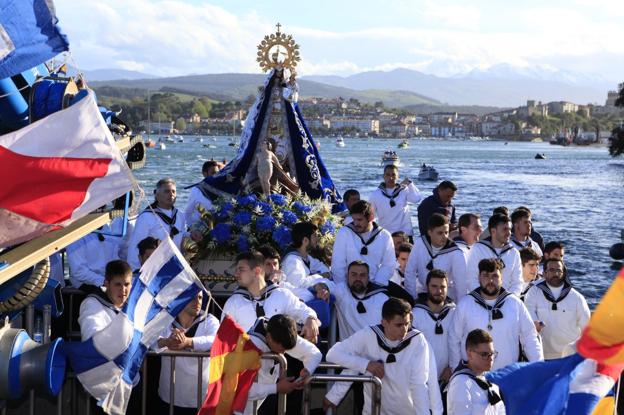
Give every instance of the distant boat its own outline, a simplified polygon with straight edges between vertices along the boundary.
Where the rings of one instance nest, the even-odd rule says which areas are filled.
[[[159,143],[157,148],[160,150],[166,150],[166,144],[163,142],[161,142]]]
[[[383,153],[381,164],[383,166],[393,165],[398,166],[400,165],[400,159],[396,152],[391,150],[388,150]]]
[[[434,181],[438,180],[439,174],[437,170],[432,166],[427,166],[427,165],[423,163],[419,172],[418,177],[419,180],[425,180]]]
[[[171,143],[175,143],[175,141],[171,136],[167,136],[165,139],[166,142]]]
[[[409,144],[408,140],[405,139],[401,141],[401,142],[398,146],[399,149],[404,149],[409,148]]]
[[[148,148],[155,148],[156,146],[156,142],[154,141],[155,140],[149,139],[145,142],[145,146]]]
[[[217,146],[213,144],[203,144],[203,147],[207,148],[211,148],[212,149],[217,148]]]
[[[198,137],[196,141],[200,143],[203,143],[203,138],[202,137]]]
[[[543,153],[538,153],[535,155],[535,159],[539,159],[542,160],[546,159],[546,155]]]
[[[343,138],[342,137],[338,137],[336,140],[336,146],[339,147],[345,147],[345,143]]]
[[[536,143],[542,143],[543,141],[543,139],[539,137],[538,137],[531,139],[531,142]]]

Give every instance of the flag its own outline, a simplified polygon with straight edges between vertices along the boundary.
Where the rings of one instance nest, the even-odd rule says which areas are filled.
[[[57,25],[57,19],[54,12],[52,0],[0,0],[0,79],[7,78],[43,63],[60,53],[68,50],[69,46],[68,40]]]
[[[235,412],[243,412],[247,403],[248,393],[260,367],[260,357],[262,353],[253,343],[244,331],[230,316],[226,315],[217,332],[215,340],[211,348],[209,378],[209,383],[206,398],[198,415],[229,415]]]
[[[69,107],[12,133],[0,136],[0,177],[5,178],[0,189],[0,243],[0,248],[6,247],[32,239],[44,233],[67,225],[133,189],[134,179],[96,105],[93,93],[89,92],[88,96]]]
[[[156,342],[161,334],[190,301],[203,289],[201,283],[170,238],[161,242],[159,246],[141,268],[140,276],[133,279],[133,284],[126,304],[107,327],[85,342],[67,343],[67,353],[71,365],[82,385],[98,402],[107,414],[125,414],[130,394],[148,348]]]
[[[624,366],[624,308],[620,307],[624,300],[624,269],[618,276],[597,307],[577,344],[578,353],[564,358],[541,362],[517,363],[487,374],[488,379],[499,386],[503,394],[507,415],[519,414],[591,415],[597,407],[602,398],[610,392],[621,373]],[[608,405],[607,400],[601,405]]]

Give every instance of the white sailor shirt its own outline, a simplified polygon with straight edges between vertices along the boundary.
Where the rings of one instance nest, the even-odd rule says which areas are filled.
[[[291,251],[284,256],[281,265],[281,269],[284,274],[284,280],[292,284],[293,286],[306,289],[315,285],[323,278],[320,274],[329,272],[329,268],[323,263],[310,255],[305,259],[296,251]]]
[[[365,242],[350,226],[343,226],[337,233],[333,249],[331,268],[334,281],[342,282],[347,280],[347,269],[349,264],[356,260],[361,260],[365,262],[369,265],[369,276],[370,280],[382,285],[386,285],[394,273],[394,269],[396,264],[396,257],[393,245],[391,234],[386,230],[374,223],[373,229]]]
[[[454,301],[458,297],[462,297],[469,292],[466,274],[466,268],[464,256],[460,248],[452,241],[447,241],[446,245],[435,254],[427,236],[422,235],[414,241],[414,245],[410,253],[406,267],[405,289],[415,298],[419,292],[426,292],[426,278],[428,273],[433,269],[440,269],[447,272],[449,280],[448,294]]]
[[[284,314],[290,316],[299,324],[304,324],[309,317],[317,319],[315,311],[309,307],[286,288],[282,288],[272,283],[266,286],[257,298],[253,297],[246,289],[241,287],[235,290],[226,302],[223,308],[223,318],[225,314],[229,315],[245,330],[249,330],[259,317],[265,316],[269,318],[277,314]]]
[[[411,213],[409,207],[409,203],[418,203],[422,200],[422,196],[416,186],[412,183],[406,186],[397,184],[395,189],[389,190],[383,182],[369,197],[369,201],[374,207],[375,212],[379,224],[391,233],[398,231],[403,231],[409,236],[413,235],[413,228],[411,218]]]
[[[446,367],[454,368],[450,365],[449,352],[449,335],[456,306],[453,302],[448,299],[439,313],[433,313],[428,306],[424,295],[416,304],[412,312],[413,319],[412,324],[414,328],[422,332],[429,344],[435,356],[437,371],[437,377],[438,379]]]
[[[469,332],[478,328],[488,331],[493,338],[494,348],[498,351],[498,355],[494,362],[493,369],[497,369],[518,361],[521,345],[524,353],[529,361],[543,360],[543,351],[532,319],[523,303],[516,296],[504,291],[499,296],[496,300],[489,301],[482,298],[478,290],[474,290],[459,302],[455,311],[449,337],[449,350],[451,367],[456,367],[461,360],[466,360],[465,341]]]
[[[335,344],[327,353],[327,360],[359,373],[367,373],[367,367],[370,361],[384,362],[384,376],[382,380],[381,401],[381,414],[386,415],[402,415],[407,413],[420,414],[442,414],[442,403],[436,375],[435,360],[431,358],[431,350],[422,333],[413,329],[409,331],[404,339],[399,341],[391,341],[386,338],[381,324],[361,329],[350,337]],[[372,386],[365,383],[364,388],[365,401],[363,409],[363,414],[370,414]],[[329,392],[327,398],[332,402],[340,400],[345,384],[339,384]]]
[[[69,245],[66,249],[70,272],[69,278],[72,285],[77,288],[83,284],[87,284],[99,287],[103,285],[106,266],[110,261],[120,259],[119,255],[122,244],[121,238],[95,233],[91,233]]]
[[[530,237],[523,241],[518,240],[512,233],[510,240],[511,244],[519,251],[524,248],[528,247],[535,251],[540,257],[543,257],[543,253],[539,244]]]
[[[199,364],[199,359],[192,357],[177,357],[175,365],[174,400],[174,406],[193,408],[197,406],[197,387]],[[204,314],[197,318],[189,328],[185,330],[187,337],[193,337],[193,351],[209,351],[214,341],[219,325],[218,319],[211,314]],[[163,356],[161,360],[161,367],[158,394],[164,402],[169,403],[170,397],[170,380],[171,358]],[[210,357],[204,357],[202,361],[202,391],[206,391],[208,386]],[[171,335],[172,327],[183,328],[178,324],[169,327],[162,333],[161,338],[166,338]],[[163,351],[168,349],[162,348],[157,351]]]
[[[203,195],[202,191],[199,186],[193,186],[190,191],[189,196],[186,207],[184,213],[187,225],[190,226],[201,220],[200,219],[200,214],[196,207],[199,205],[203,206],[206,211],[212,210],[213,205],[211,199],[204,194]]]
[[[587,324],[590,318],[590,310],[584,297],[568,283],[557,289],[549,286],[544,280],[530,287],[525,297],[525,304],[533,321],[543,321],[544,326],[539,333],[543,343],[544,355],[545,359],[556,359],[575,353],[575,343],[580,338],[583,329]]]
[[[112,321],[120,310],[111,303],[106,296],[103,290],[101,294],[90,294],[83,300],[80,306],[78,321],[80,328],[81,336],[81,340],[85,341],[89,339],[96,333],[107,327]]]
[[[470,287],[474,289],[480,286],[478,279],[479,275],[478,266],[479,262],[483,259],[492,258],[498,258],[502,260],[504,264],[502,272],[502,285],[507,291],[519,296],[521,295],[523,283],[521,261],[519,251],[514,248],[510,243],[501,248],[496,249],[491,245],[491,241],[489,238],[479,241],[472,246],[467,268],[467,279],[471,282]]]
[[[447,411],[448,415],[505,415],[506,411],[502,399],[493,405],[489,403],[488,391],[481,387],[473,377],[464,373],[458,372],[451,377],[447,391]],[[489,389],[500,397],[500,391],[497,385],[489,383]]]
[[[253,414],[253,402],[257,401],[258,407],[268,395],[277,393],[277,389],[276,382],[279,377],[279,371],[276,363],[273,360],[261,359],[261,367],[258,372],[257,381],[253,383],[249,391],[247,404],[244,413],[249,414]],[[322,359],[322,354],[315,345],[302,337],[298,336],[296,344],[294,348],[286,351],[285,353],[292,357],[301,361],[310,374],[314,373]],[[250,339],[263,354],[272,352],[266,342],[266,326],[267,318],[262,318],[253,324],[251,328],[248,332]]]
[[[134,229],[128,243],[128,255],[127,262],[131,265],[132,269],[139,269],[141,265],[139,259],[138,243],[149,236],[163,241],[169,235],[178,248],[181,248],[181,244],[186,228],[186,222],[184,213],[175,208],[171,210],[165,210],[157,207],[153,209],[157,214],[151,212],[149,208],[143,211],[137,218]],[[158,215],[168,219],[171,224],[169,224]]]

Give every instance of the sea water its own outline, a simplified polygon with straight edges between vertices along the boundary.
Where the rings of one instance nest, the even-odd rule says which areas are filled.
[[[624,162],[610,157],[606,147],[567,147],[553,146],[546,143],[523,143],[496,141],[454,141],[410,140],[410,149],[397,149],[400,140],[345,138],[346,147],[336,147],[334,138],[320,138],[320,155],[341,195],[346,189],[357,188],[365,199],[382,180],[381,155],[388,149],[396,151],[401,161],[400,176],[412,179],[424,196],[428,196],[438,182],[421,182],[416,179],[422,162],[434,166],[440,174],[439,180],[452,180],[459,188],[454,200],[458,216],[467,212],[480,213],[484,227],[494,207],[505,206],[512,210],[521,205],[527,206],[532,210],[534,228],[542,234],[545,241],[560,240],[566,245],[565,260],[571,280],[586,297],[591,306],[595,305],[611,282],[615,274],[610,268],[612,262],[608,254],[609,247],[620,240],[620,231],[624,227],[621,191],[624,183]],[[231,160],[237,150],[229,145],[229,137],[217,137],[216,142],[204,136],[203,143],[196,142],[195,137],[186,136],[184,143],[167,144],[167,150],[148,149],[146,166],[134,173],[150,199],[143,201],[143,206],[150,200],[154,185],[159,178],[172,177],[178,182],[178,208],[184,210],[189,191],[182,188],[201,180],[201,165],[210,158]],[[412,206],[413,223],[417,235],[417,206]],[[536,153],[545,153],[546,160],[535,160]],[[217,148],[206,148],[203,144],[215,144]]]

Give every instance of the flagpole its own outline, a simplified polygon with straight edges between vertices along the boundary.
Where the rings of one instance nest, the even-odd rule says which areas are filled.
[[[622,376],[624,372],[622,372],[618,380],[617,384],[617,388],[615,392],[615,396],[614,409],[613,415],[618,415],[618,410],[620,394],[620,391],[622,387],[621,381],[622,383]]]

